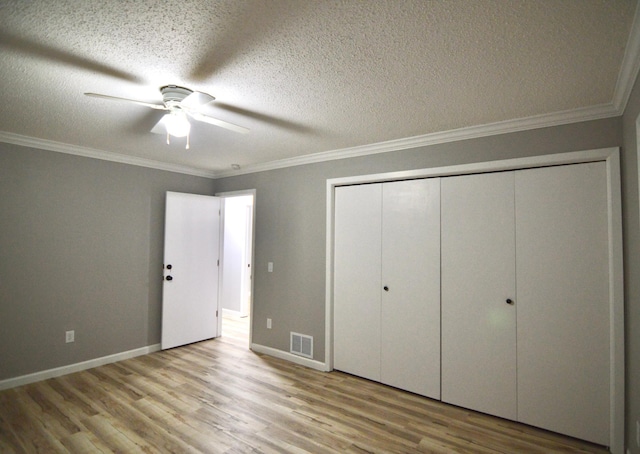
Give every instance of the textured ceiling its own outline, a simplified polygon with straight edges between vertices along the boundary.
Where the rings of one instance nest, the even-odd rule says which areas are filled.
[[[0,113],[0,131],[7,137],[24,137],[68,144],[77,150],[85,148],[223,173],[236,163],[246,168],[282,159],[506,121],[613,105],[630,38],[637,0],[460,0],[432,1],[352,0],[230,1],[188,0],[167,2],[123,0],[0,1],[0,93],[4,106]],[[85,97],[85,91],[160,103],[159,87],[173,83],[211,94],[218,99],[206,107],[209,115],[250,128],[246,136],[205,124],[192,124],[191,150],[184,150],[184,140],[176,139],[168,147],[163,136],[149,132],[163,113],[141,106]]]

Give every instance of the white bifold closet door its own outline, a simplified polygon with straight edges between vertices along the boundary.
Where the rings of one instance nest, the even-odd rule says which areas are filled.
[[[440,398],[440,179],[416,180],[371,184],[335,188],[334,305],[334,368],[433,398]]]
[[[440,185],[438,178],[388,183],[383,185],[382,198],[382,283],[381,316],[381,381],[386,384],[434,398],[440,398]]]
[[[381,210],[382,186],[377,184],[341,187],[335,188],[334,268],[334,368],[375,381],[380,381],[380,351],[381,333],[380,304],[381,254],[382,246],[380,238],[382,221]]]
[[[442,401],[510,419],[517,418],[516,389],[516,343],[515,270],[514,181],[514,172],[504,172],[442,178]]]
[[[522,422],[604,445],[609,445],[610,403],[610,333],[608,216],[606,162],[590,163],[516,171],[517,308],[518,420]]]

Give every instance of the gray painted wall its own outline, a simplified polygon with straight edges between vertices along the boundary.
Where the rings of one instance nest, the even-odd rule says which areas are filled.
[[[213,194],[214,184],[212,180],[0,143],[0,380],[152,345],[160,341],[164,200],[166,190],[208,194]],[[65,331],[74,329],[76,342],[65,345]]]
[[[253,342],[285,351],[289,350],[289,332],[293,331],[314,336],[314,359],[324,361],[325,305],[326,180],[330,178],[424,168],[608,147],[621,145],[622,130],[620,118],[615,118],[456,142],[403,151],[294,167],[221,179],[216,181],[216,192],[256,188],[255,251],[254,274]],[[273,327],[270,331],[266,327],[266,318],[273,318]],[[267,273],[267,264],[274,261],[274,273]]]
[[[640,78],[636,82],[623,117],[623,144],[621,160],[622,174],[622,194],[625,282],[626,381],[626,445],[631,453],[640,454],[640,449],[636,442],[636,425],[640,418],[640,253],[639,184],[638,163],[639,153],[637,141],[636,120],[640,114]]]

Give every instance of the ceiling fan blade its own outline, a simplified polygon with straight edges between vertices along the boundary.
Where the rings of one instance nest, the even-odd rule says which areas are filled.
[[[201,107],[215,100],[216,98],[206,93],[194,91],[180,102],[180,106],[183,108],[197,110]]]
[[[154,126],[150,131],[152,133],[157,134],[161,134],[166,135],[167,133],[166,125],[165,123],[167,114],[166,114],[162,116],[162,117]]]
[[[83,57],[63,48],[58,48],[36,40],[31,40],[17,35],[4,30],[0,30],[0,47],[16,50],[30,56],[43,59],[52,63],[66,65],[74,67],[91,72],[97,72],[112,77],[132,82],[139,83],[143,82],[139,77],[93,59]]]
[[[84,93],[86,96],[99,98],[118,101],[132,103],[148,107],[159,110],[169,110],[163,105],[155,104],[134,100],[106,95],[93,93]]]
[[[249,129],[244,127],[240,126],[221,120],[212,117],[196,112],[188,112],[189,115],[195,120],[218,126],[232,131],[245,134],[249,132]]]

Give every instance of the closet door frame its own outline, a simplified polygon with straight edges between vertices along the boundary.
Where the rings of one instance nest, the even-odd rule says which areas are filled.
[[[624,370],[624,313],[621,191],[619,147],[563,153],[431,168],[328,179],[326,183],[326,204],[327,210],[326,223],[326,251],[325,352],[324,371],[333,371],[333,295],[334,261],[333,257],[334,243],[334,195],[336,186],[425,178],[522,169],[548,166],[602,161],[606,162],[607,174],[607,193],[609,250],[609,276],[610,350],[610,449],[613,454],[624,454],[624,397],[625,393]]]

